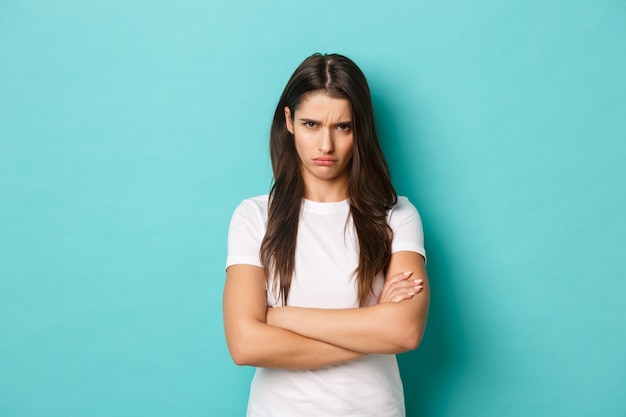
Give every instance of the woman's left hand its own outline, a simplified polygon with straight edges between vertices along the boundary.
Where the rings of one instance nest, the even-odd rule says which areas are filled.
[[[379,297],[378,304],[393,302],[400,302],[404,300],[412,298],[416,294],[420,292],[423,288],[423,279],[412,279],[413,272],[408,271],[393,275],[386,281]]]

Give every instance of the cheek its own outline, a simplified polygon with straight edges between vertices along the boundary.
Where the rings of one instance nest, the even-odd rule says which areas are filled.
[[[294,141],[294,145],[297,153],[300,158],[302,158],[305,147],[302,145],[304,145],[302,137],[303,136],[297,133],[299,132],[295,132],[293,139]]]
[[[309,130],[305,129],[299,129],[296,127],[294,131],[293,139],[296,146],[297,147],[303,150],[314,145],[316,139],[314,133]]]
[[[346,141],[344,144],[343,150],[346,155],[352,156],[352,155],[354,151],[354,141],[351,137],[351,139],[347,140]]]

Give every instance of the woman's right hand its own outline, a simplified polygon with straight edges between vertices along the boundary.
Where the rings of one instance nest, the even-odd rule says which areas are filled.
[[[423,279],[411,279],[413,272],[407,271],[392,275],[385,283],[378,301],[378,304],[393,302],[400,302],[404,300],[412,298],[413,296],[421,291],[423,287]]]

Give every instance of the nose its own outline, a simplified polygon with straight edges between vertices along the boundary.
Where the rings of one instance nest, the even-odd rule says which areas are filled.
[[[325,154],[331,153],[334,149],[334,139],[333,135],[334,133],[332,128],[328,129],[324,129],[321,133],[320,141],[319,146],[319,151]]]

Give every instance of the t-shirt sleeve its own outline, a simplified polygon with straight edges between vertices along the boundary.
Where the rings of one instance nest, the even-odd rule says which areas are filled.
[[[421,218],[417,210],[406,197],[398,197],[397,203],[390,211],[388,215],[388,222],[393,232],[393,236],[391,252],[410,251],[419,253],[426,258],[424,243],[424,237]]]
[[[226,268],[235,264],[244,264],[262,267],[259,252],[262,241],[265,233],[266,223],[266,218],[264,218],[264,211],[257,201],[251,199],[249,200],[244,200],[235,210],[231,218],[228,235],[228,251],[226,263]]]

